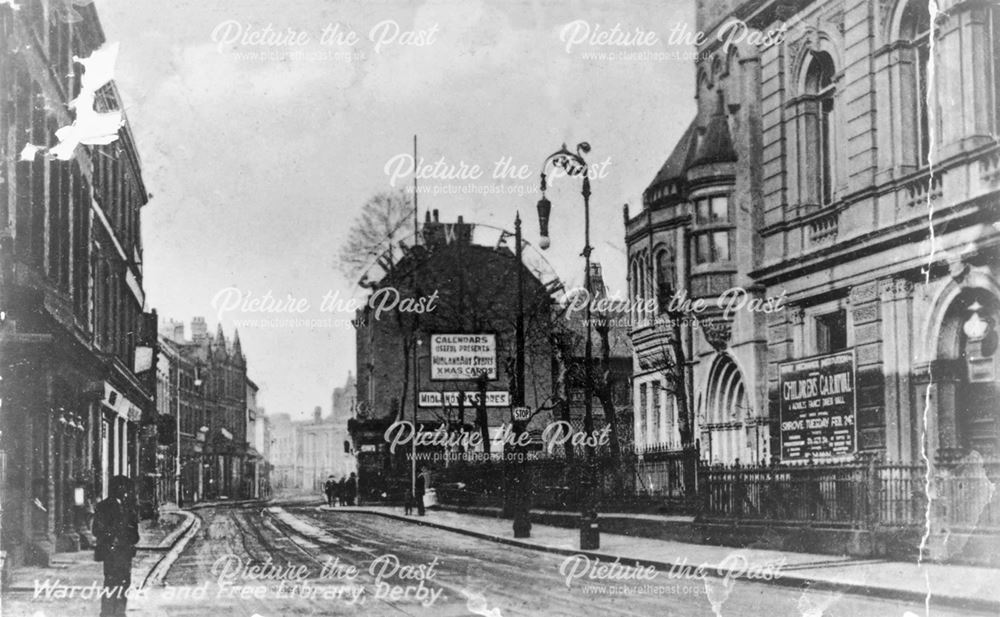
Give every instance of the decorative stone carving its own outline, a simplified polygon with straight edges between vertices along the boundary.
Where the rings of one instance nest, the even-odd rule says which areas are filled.
[[[877,299],[878,288],[876,280],[869,282],[853,286],[850,291],[849,297],[850,303],[854,305],[872,301]]]
[[[852,314],[853,322],[856,324],[868,323],[879,319],[879,305],[876,303],[870,303],[860,307],[853,309]]]
[[[728,345],[731,334],[731,321],[725,319],[717,318],[715,319],[703,319],[699,320],[699,324],[704,335],[708,343],[717,351],[724,351]]]
[[[895,287],[893,279],[882,279],[878,281],[879,296],[882,301],[889,301],[893,299],[895,295]]]

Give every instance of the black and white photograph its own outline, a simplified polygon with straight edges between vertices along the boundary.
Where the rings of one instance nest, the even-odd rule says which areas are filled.
[[[0,0],[0,615],[7,617],[468,617],[974,617],[1000,614],[1000,4],[978,0]]]

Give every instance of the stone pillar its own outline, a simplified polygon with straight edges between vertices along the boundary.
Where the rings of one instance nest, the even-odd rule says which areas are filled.
[[[57,429],[58,467],[55,475],[58,481],[55,486],[53,503],[56,511],[56,528],[59,532],[56,545],[58,552],[75,552],[80,550],[80,538],[75,529],[73,514],[73,469],[74,443],[76,439],[76,429],[69,424],[64,410],[58,409],[54,418]]]
[[[880,450],[884,451],[886,434],[885,427],[885,413],[883,351],[882,327],[878,320],[852,324],[856,367],[856,405],[857,448],[859,452]],[[863,318],[867,317],[866,308],[879,306],[880,290],[885,282],[870,281],[852,287],[849,294],[850,309],[852,317],[859,313]]]
[[[55,538],[53,534],[53,501],[51,497],[53,491],[51,458],[53,446],[52,424],[53,376],[48,372],[45,376],[44,387],[35,409],[28,409],[35,419],[32,425],[31,439],[32,447],[30,468],[31,488],[29,495],[31,506],[32,536],[28,561],[34,565],[49,567],[51,556],[55,549]]]
[[[767,350],[767,409],[766,416],[770,421],[766,423],[768,433],[761,438],[769,441],[768,451],[774,461],[780,456],[779,437],[780,398],[778,388],[778,365],[801,353],[802,325],[804,313],[800,307],[790,306],[785,310],[778,311],[768,315]]]
[[[886,454],[889,461],[911,462],[919,458],[919,441],[914,441],[914,434],[920,434],[913,422],[910,374],[912,370],[912,345],[914,334],[912,319],[912,283],[904,279],[886,279],[880,287],[881,328],[883,343],[883,371],[885,382]]]

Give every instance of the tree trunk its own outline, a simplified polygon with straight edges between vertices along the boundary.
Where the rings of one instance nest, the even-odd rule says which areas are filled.
[[[680,320],[672,317],[672,333],[671,348],[673,355],[674,365],[671,372],[673,373],[672,379],[674,387],[674,395],[678,411],[680,437],[682,446],[687,447],[693,445],[693,428],[688,407],[686,373],[686,359],[681,338]]]
[[[569,399],[567,355],[563,346],[558,341],[554,341],[553,347],[556,364],[555,394],[560,401],[559,406],[559,420],[571,425],[571,417]],[[570,440],[566,439],[563,445],[565,455],[567,462],[571,462],[574,457],[574,448]]]
[[[611,373],[610,356],[609,325],[605,322],[596,327],[601,342],[600,369],[600,381],[593,387],[601,403],[604,414],[610,433],[610,452],[613,464],[617,467],[621,457],[621,453],[616,414],[612,396],[613,386],[613,378]]]

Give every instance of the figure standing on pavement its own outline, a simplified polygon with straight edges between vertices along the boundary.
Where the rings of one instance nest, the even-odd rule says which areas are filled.
[[[332,474],[328,476],[328,477],[324,485],[324,491],[327,498],[327,505],[333,507],[335,503],[336,482]]]
[[[349,505],[353,506],[356,505],[357,493],[358,495],[357,489],[358,487],[356,474],[352,471],[347,481],[346,492],[345,498],[347,499]]]
[[[417,507],[418,515],[423,516],[425,515],[424,495],[425,495],[427,485],[426,476],[426,468],[422,466],[418,468],[418,472],[416,478],[416,487],[414,495]]]
[[[101,617],[124,617],[126,613],[127,594],[131,584],[132,561],[135,554],[135,547],[139,540],[138,517],[132,493],[132,482],[128,477],[119,475],[112,478],[110,482],[110,497],[97,503],[92,530],[96,540],[95,560],[103,562],[104,580],[104,587],[101,599]]]

